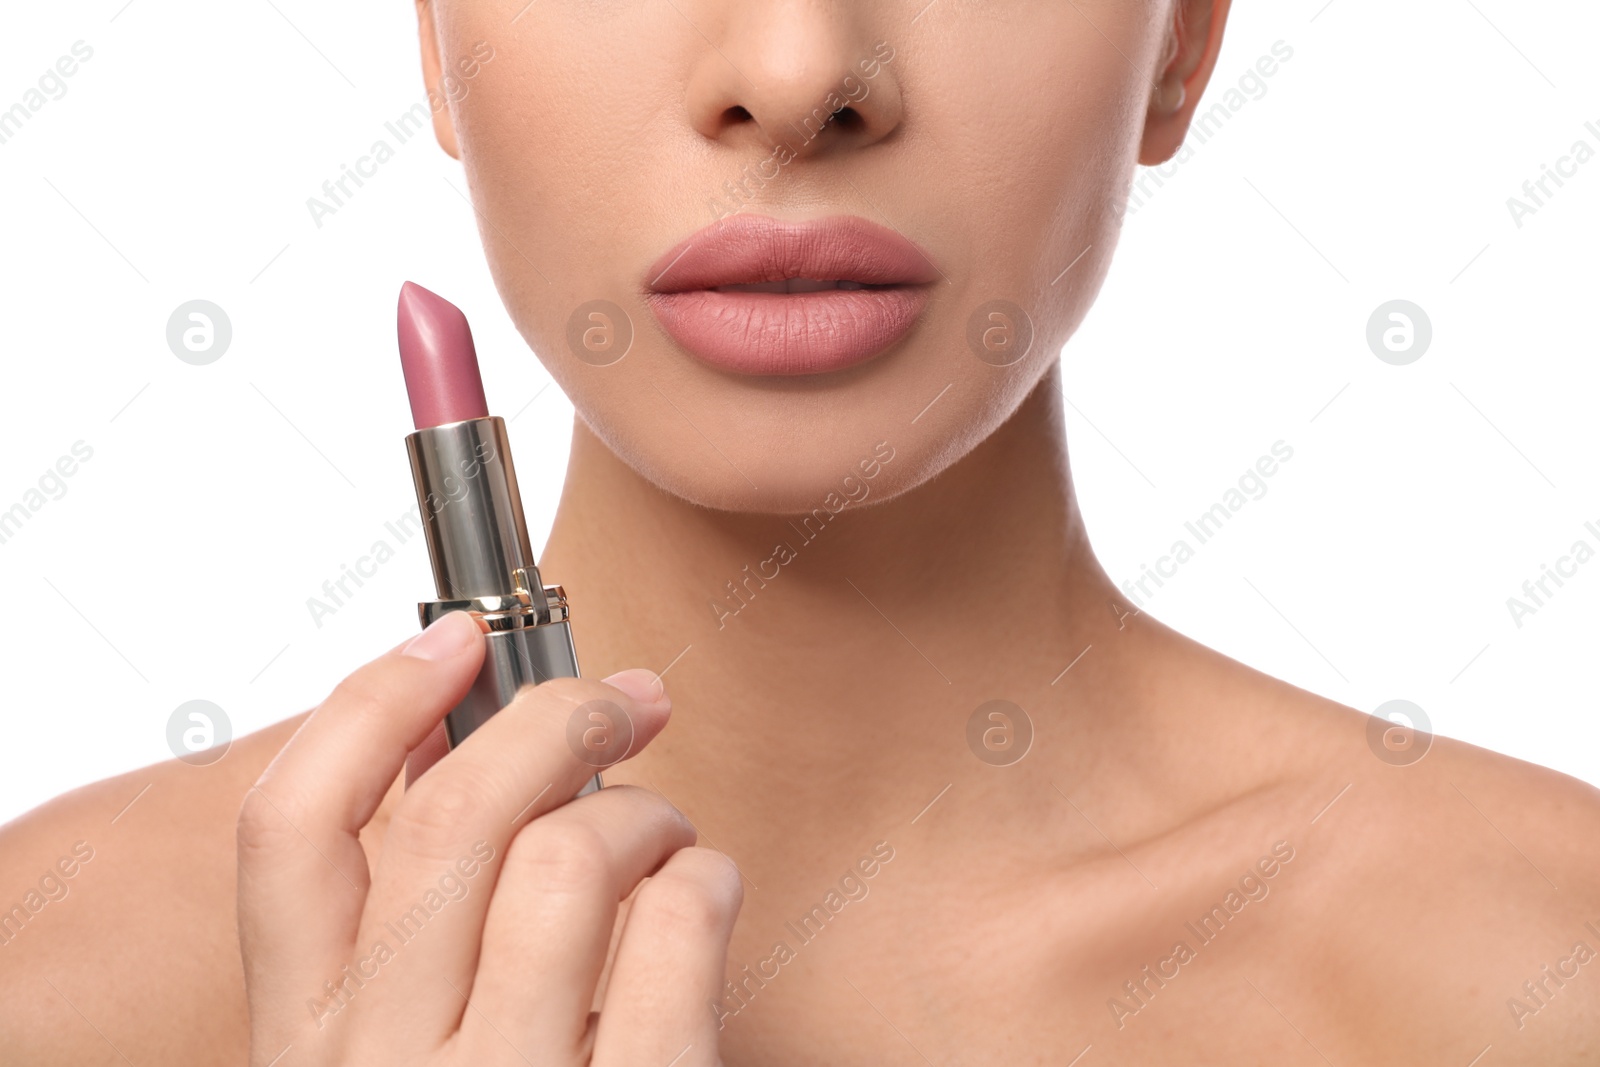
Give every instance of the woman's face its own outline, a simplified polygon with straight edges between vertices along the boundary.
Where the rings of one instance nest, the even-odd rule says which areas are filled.
[[[495,283],[518,328],[593,431],[634,469],[664,489],[698,504],[735,511],[806,512],[877,458],[871,493],[880,500],[933,478],[996,430],[1046,372],[1094,299],[1116,243],[1123,200],[1136,161],[1174,149],[1193,104],[1151,105],[1174,66],[1192,70],[1174,36],[1175,0],[434,0],[422,9],[424,59],[431,87],[451,105],[435,117],[441,142],[463,159]],[[664,292],[682,274],[693,287],[728,257],[698,231],[735,212],[793,223],[852,216],[912,243],[895,268],[834,234],[793,234],[754,253],[769,275],[789,261],[836,273],[828,292]],[[818,263],[798,254],[821,247],[837,254]]]

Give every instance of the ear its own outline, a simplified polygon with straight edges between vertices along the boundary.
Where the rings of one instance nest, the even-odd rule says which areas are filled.
[[[425,85],[436,139],[445,152],[459,161],[460,154],[451,114],[442,85],[442,64],[431,0],[416,0],[422,65]]]
[[[1174,0],[1173,20],[1166,46],[1163,65],[1156,73],[1139,159],[1140,165],[1153,166],[1166,162],[1179,150],[1217,61],[1231,0]]]

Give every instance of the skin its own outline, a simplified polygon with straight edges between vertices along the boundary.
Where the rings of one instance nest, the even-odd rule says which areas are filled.
[[[726,946],[726,979],[744,981],[785,940],[794,957],[721,1007],[720,1056],[725,1064],[1164,1063],[1584,1064],[1600,1060],[1600,958],[1572,964],[1575,943],[1600,952],[1600,793],[1563,775],[1442,738],[1391,738],[1427,751],[1403,766],[1377,758],[1365,714],[1273,680],[1192,642],[1127,604],[1094,558],[1074,499],[1056,357],[1092,301],[1115,245],[1117,204],[1134,166],[1170,158],[1197,109],[1221,41],[1227,0],[939,3],[916,21],[917,3],[587,3],[518,3],[440,3],[420,9],[425,79],[447,97],[443,72],[485,40],[496,52],[435,122],[441,145],[465,164],[497,286],[518,327],[578,408],[568,479],[541,568],[568,589],[586,669],[596,676],[645,663],[667,671],[673,721],[644,751],[606,772],[608,785],[628,784],[656,856],[726,854],[738,871],[708,861],[665,916],[638,928],[685,935],[653,958],[654,982],[619,993],[617,1039],[658,1042],[714,1016],[660,1018],[651,1005],[701,981],[690,962]],[[527,693],[495,720],[499,744],[462,745],[404,791],[398,765],[463,683],[460,666],[397,690],[378,772],[306,729],[268,771],[305,716],[243,739],[211,768],[165,764],[75,790],[0,830],[5,886],[30,884],[80,839],[95,857],[0,956],[4,1045],[27,1063],[243,1062],[256,1025],[258,1064],[269,1060],[304,995],[274,990],[246,960],[292,961],[316,894],[250,895],[235,840],[252,825],[251,786],[308,765],[362,783],[373,814],[358,838],[377,886],[416,849],[433,782],[467,786],[564,750],[543,723],[595,689]],[[864,366],[815,379],[753,380],[711,370],[673,346],[649,317],[641,275],[660,252],[710,220],[702,204],[886,39],[897,51],[860,99],[745,208],[791,218],[879,211],[926,248],[947,277],[905,342]],[[733,616],[710,605],[789,533],[783,516],[815,507],[882,440],[892,448],[864,506],[847,508]],[[1026,307],[1039,334],[1030,356],[1003,370],[976,361],[964,343],[969,314],[996,296]],[[633,351],[609,368],[585,364],[564,348],[567,316],[591,298],[617,302],[637,328]],[[975,760],[966,732],[974,708],[996,698],[1024,707],[1035,731],[1025,758],[1005,768]],[[525,877],[506,881],[510,920],[483,933],[484,956],[545,914]],[[639,863],[591,871],[588,899],[614,902],[637,882]],[[788,928],[833,890],[855,896],[807,943]],[[1188,928],[1239,888],[1222,933],[1207,943]],[[529,947],[526,983],[576,958]],[[318,872],[316,859],[283,834],[284,859]],[[876,847],[893,858],[841,884]],[[331,723],[349,703],[336,694],[314,714]],[[668,799],[700,835],[698,850],[665,806]]]

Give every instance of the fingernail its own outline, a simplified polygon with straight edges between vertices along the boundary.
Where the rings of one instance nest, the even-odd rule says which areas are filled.
[[[604,682],[622,691],[643,707],[663,711],[671,709],[671,701],[659,676],[650,670],[634,668],[622,671],[605,678]]]
[[[479,633],[477,624],[465,611],[452,611],[438,618],[423,631],[404,646],[401,655],[432,661],[448,659],[462,652]]]

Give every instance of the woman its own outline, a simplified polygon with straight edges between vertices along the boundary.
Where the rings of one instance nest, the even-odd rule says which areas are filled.
[[[423,63],[441,146],[465,164],[496,284],[519,329],[578,408],[567,484],[542,565],[582,607],[583,658],[598,678],[533,687],[447,756],[423,746],[484,655],[478,630],[457,612],[351,675],[315,710],[243,739],[212,768],[154,767],[63,796],[3,829],[6,883],[69,887],[77,903],[31,917],[5,944],[6,1062],[255,1064],[1592,1063],[1599,1059],[1600,807],[1594,790],[1561,775],[1447,740],[1370,729],[1372,718],[1258,674],[1167,629],[1131,604],[1095,561],[1074,500],[1061,415],[1058,354],[1088,309],[1107,270],[1134,165],[1161,163],[1180,147],[1217,58],[1229,0],[595,4],[439,0],[419,7]],[[730,227],[769,264],[865,261],[860,271],[722,279],[673,288],[673,254]],[[573,710],[599,698],[622,707],[636,731],[632,758],[606,770],[607,790],[563,804],[592,772],[565,741]],[[617,305],[637,332],[625,360],[587,360],[565,341],[573,311],[599,299]],[[898,275],[860,276],[899,256]]]

